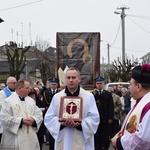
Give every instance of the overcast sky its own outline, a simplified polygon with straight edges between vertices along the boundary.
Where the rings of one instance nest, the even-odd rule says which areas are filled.
[[[114,14],[114,11],[121,12],[121,9],[116,8],[125,7],[130,9],[125,9],[126,18],[125,16],[125,41],[126,53],[129,58],[139,58],[147,54],[150,50],[150,0],[0,0],[0,17],[5,21],[0,24],[0,46],[5,44],[5,42],[14,41],[20,43],[23,41],[24,45],[28,45],[31,41],[35,42],[37,36],[45,41],[49,41],[52,47],[56,47],[56,32],[100,32],[101,36],[101,58],[104,57],[104,62],[108,63],[107,48],[107,43],[111,44],[110,45],[110,60],[113,61],[118,57],[122,57],[122,38],[121,21],[120,14]]]

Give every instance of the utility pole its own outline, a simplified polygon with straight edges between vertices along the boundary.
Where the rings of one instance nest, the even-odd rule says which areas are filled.
[[[12,40],[13,42],[13,29],[11,28]]]
[[[122,29],[122,63],[124,66],[125,58],[125,18],[126,14],[125,13],[125,9],[130,9],[125,7],[121,7],[116,9],[120,9],[123,11],[119,12],[115,12],[117,11],[113,12],[116,14],[120,14],[121,15]]]
[[[30,46],[32,46],[32,42],[31,31],[31,23],[29,21],[29,34]]]
[[[104,57],[102,57],[102,69],[103,75],[102,73],[103,78],[105,78],[104,75],[105,75],[104,70]]]
[[[25,77],[27,80],[27,73],[28,75],[27,70],[27,60],[25,63]]]
[[[21,48],[23,48],[23,22],[18,22],[16,23],[21,24],[21,34],[18,34],[18,32],[17,32],[17,36],[21,36]]]
[[[22,27],[22,49],[23,47],[23,23],[21,23]]]
[[[108,52],[107,50],[108,54],[108,65],[110,65],[110,51],[109,53],[110,46],[111,45],[107,44],[107,48]]]
[[[107,44],[108,56],[108,70],[110,70],[110,44]],[[108,82],[110,82],[110,77],[108,77]]]

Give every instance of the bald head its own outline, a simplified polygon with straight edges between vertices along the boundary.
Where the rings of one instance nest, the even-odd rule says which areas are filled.
[[[11,76],[9,78],[8,76],[7,83],[6,81],[8,88],[9,88],[13,90],[15,89],[15,83],[17,82],[15,77]]]
[[[12,76],[11,76],[7,78],[7,83],[6,81],[7,85],[9,82],[16,82],[16,78]]]

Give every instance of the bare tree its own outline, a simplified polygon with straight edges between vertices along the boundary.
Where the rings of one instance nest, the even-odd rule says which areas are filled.
[[[38,35],[36,38],[35,47],[41,51],[44,51],[49,48],[47,47],[50,47],[50,43],[46,40],[42,40]]]
[[[48,42],[47,41],[41,42],[43,41],[38,40],[36,46],[28,46],[24,48],[20,48],[13,42],[12,41],[10,45],[7,45],[7,44],[1,47],[0,46],[1,51],[2,49],[1,54],[8,65],[9,69],[9,75],[16,77],[18,80],[20,77],[21,73],[25,72],[25,66],[29,66],[27,67],[31,69],[32,78],[33,77],[37,78],[39,77],[36,77],[36,69],[38,69],[39,70],[41,75],[39,78],[40,79],[42,79],[43,83],[46,85],[47,80],[52,77],[55,77],[56,59],[56,48],[50,47]],[[30,72],[26,72],[29,74],[30,74]]]
[[[39,38],[37,38],[36,43],[36,48],[38,49],[35,54],[38,60],[38,64],[36,69],[39,69],[40,71],[42,82],[46,85],[47,80],[52,77],[55,77],[56,60],[56,48],[51,47],[48,41],[44,41]]]
[[[6,59],[8,60],[8,64],[10,72],[9,71],[10,76],[12,76],[16,77],[17,81],[20,77],[20,73],[21,74],[26,64],[26,59],[25,54],[29,49],[30,47],[29,46],[24,48],[18,48],[16,44],[12,45],[5,45],[5,51]]]
[[[131,62],[131,59],[127,59],[123,62],[125,63],[123,65],[122,63],[118,58],[117,62],[116,59],[113,63],[112,61],[111,69],[107,71],[108,74],[111,81],[112,82],[117,82],[121,81],[124,82],[128,82],[130,79],[131,78],[130,73],[133,67],[137,65],[138,62]]]
[[[55,63],[53,59],[47,58],[47,56],[44,52],[43,57],[42,61],[41,59],[40,62],[39,69],[41,74],[41,78],[44,84],[46,84],[47,80],[52,77],[55,77]]]

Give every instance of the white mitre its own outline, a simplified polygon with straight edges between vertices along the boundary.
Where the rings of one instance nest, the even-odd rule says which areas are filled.
[[[64,70],[64,71],[59,67],[58,71],[59,83],[60,86],[66,86],[66,72],[69,68],[67,65]]]

